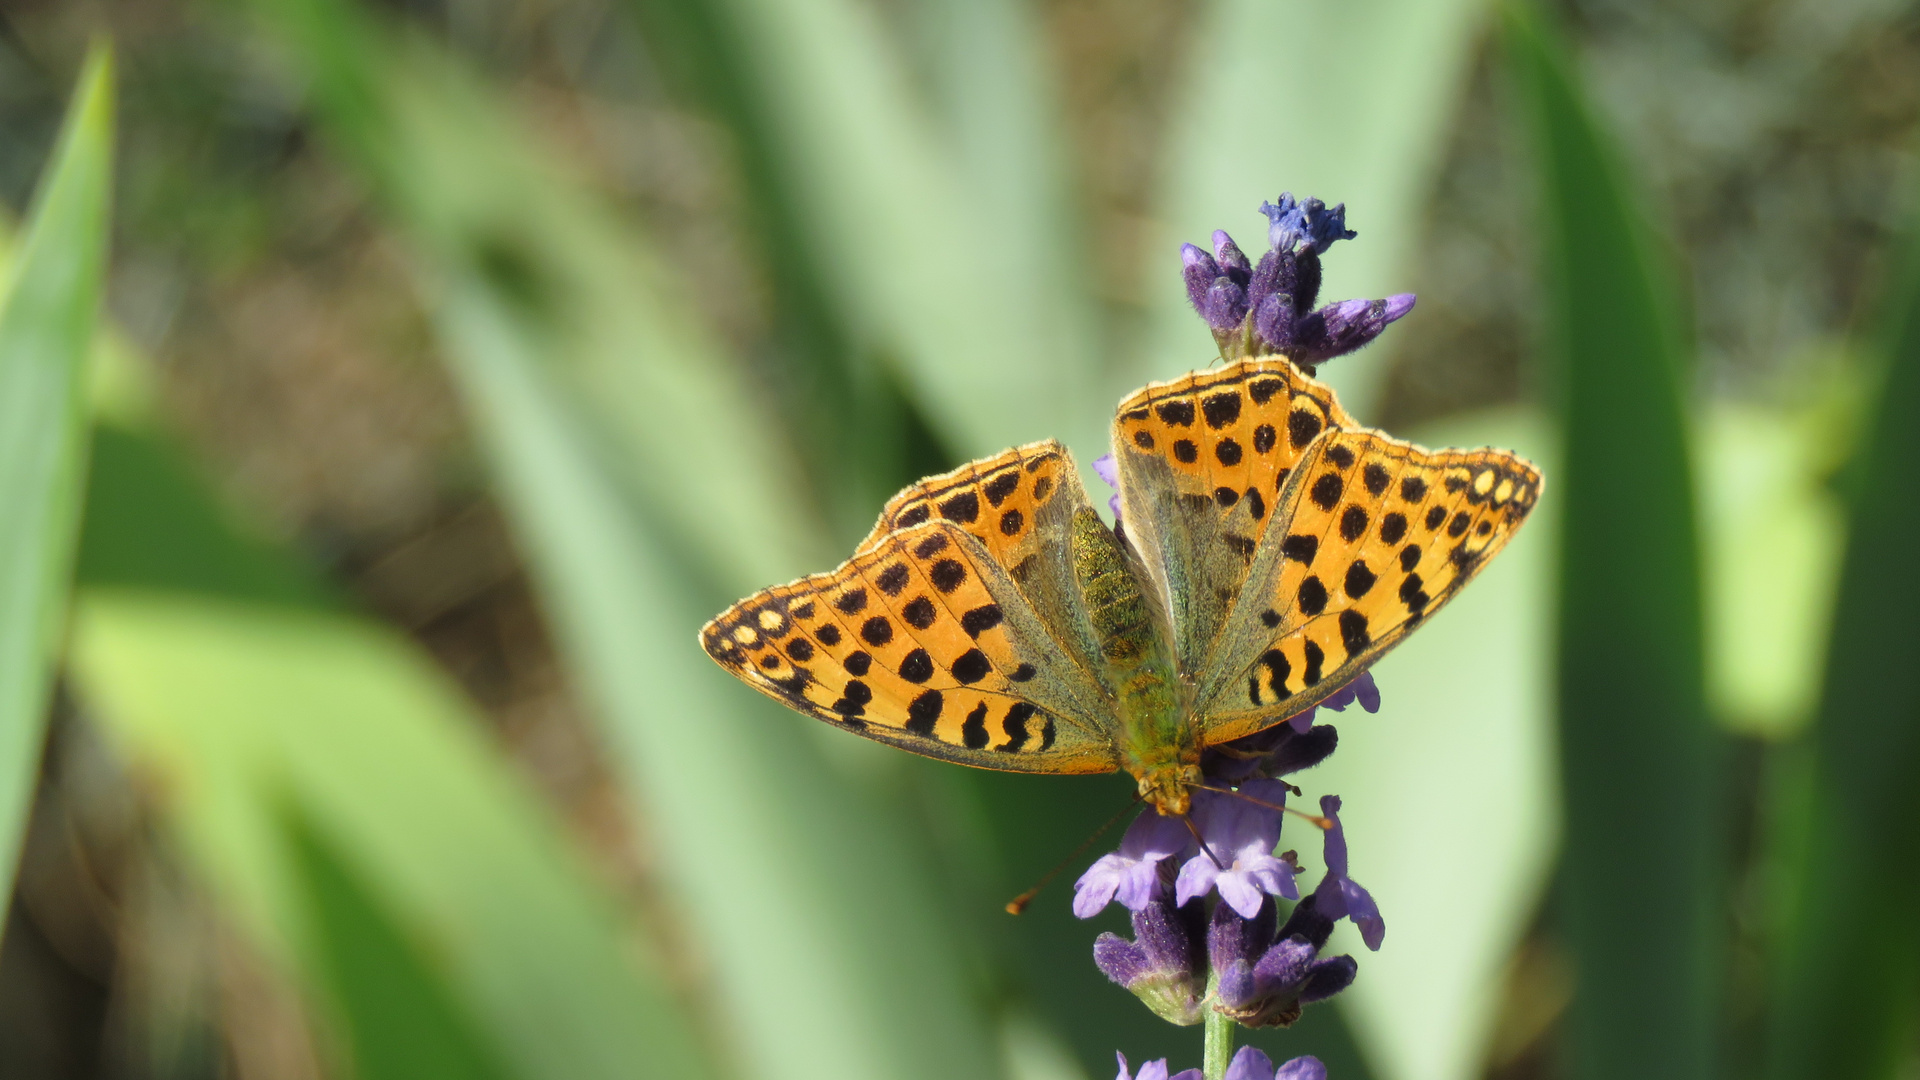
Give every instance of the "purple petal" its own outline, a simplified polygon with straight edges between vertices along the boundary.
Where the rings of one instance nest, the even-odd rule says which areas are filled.
[[[1184,1070],[1174,1075],[1168,1080],[1204,1080],[1202,1070],[1195,1068]]]
[[[1350,956],[1343,955],[1324,960],[1314,965],[1308,974],[1299,994],[1300,1001],[1308,1004],[1329,998],[1351,985],[1357,973],[1357,962]]]
[[[1130,826],[1121,843],[1120,854],[1136,859],[1163,858],[1183,853],[1189,845],[1190,835],[1182,819],[1166,817],[1150,810],[1140,814]]]
[[[1215,883],[1222,901],[1243,917],[1250,919],[1257,915],[1267,895],[1244,873],[1233,870],[1218,875]]]
[[[1119,494],[1116,494],[1109,497],[1108,503],[1112,514],[1117,524],[1121,520],[1121,502]]]
[[[1290,987],[1305,980],[1316,964],[1318,947],[1308,940],[1296,936],[1284,938],[1271,946],[1254,965],[1254,976],[1259,985],[1266,987]]]
[[[1342,804],[1338,795],[1323,795],[1320,800],[1321,814],[1332,822],[1332,827],[1324,831],[1323,858],[1330,874],[1344,879],[1348,872],[1348,849],[1344,834],[1344,829],[1338,818],[1338,812]]]
[[[1377,713],[1381,703],[1381,696],[1370,671],[1364,672],[1348,685],[1355,690],[1358,702],[1368,714]]]
[[[1102,910],[1111,902],[1123,879],[1123,870],[1129,861],[1117,854],[1107,854],[1096,861],[1075,883],[1075,897],[1072,907],[1075,915],[1081,919],[1091,918]]]
[[[1259,997],[1258,985],[1255,977],[1253,965],[1242,959],[1235,959],[1217,969],[1218,978],[1215,990],[1220,1002],[1230,1009],[1243,1009]]]
[[[1175,904],[1183,906],[1195,897],[1205,895],[1213,886],[1221,871],[1206,853],[1202,852],[1189,859],[1181,868],[1175,881]]]
[[[1291,717],[1287,722],[1291,724],[1296,732],[1304,735],[1310,730],[1315,714],[1315,708],[1310,708],[1304,712]]]
[[[1169,1080],[1167,1062],[1165,1058],[1143,1064],[1137,1075],[1136,1080]]]
[[[1113,982],[1123,987],[1128,987],[1148,972],[1150,964],[1147,952],[1138,945],[1111,933],[1102,933],[1096,940],[1093,951],[1096,965]]]
[[[1303,1056],[1291,1060],[1280,1066],[1272,1080],[1327,1080],[1327,1070],[1320,1060],[1312,1056]]]
[[[1384,312],[1386,322],[1390,323],[1401,318],[1414,308],[1416,301],[1415,294],[1407,293],[1394,295],[1386,298]]]
[[[1347,914],[1359,930],[1364,941],[1370,950],[1378,951],[1384,939],[1384,921],[1374,900],[1366,889],[1350,879],[1342,879],[1342,891],[1347,901]]]
[[[1147,906],[1160,892],[1159,856],[1135,863],[1122,873],[1115,897],[1128,910],[1137,912]]]
[[[1123,1052],[1116,1051],[1116,1056],[1118,1064],[1118,1071],[1115,1080],[1132,1080],[1129,1064]]]
[[[1182,275],[1190,301],[1195,309],[1204,316],[1206,295],[1212,283],[1220,274],[1219,268],[1212,257],[1193,244],[1183,244],[1181,250],[1183,266]]]
[[[1271,1059],[1263,1052],[1252,1046],[1242,1046],[1235,1054],[1224,1075],[1224,1080],[1272,1080],[1274,1069]]]
[[[1092,467],[1096,473],[1107,485],[1118,488],[1117,465],[1114,453],[1109,453],[1092,460]]]

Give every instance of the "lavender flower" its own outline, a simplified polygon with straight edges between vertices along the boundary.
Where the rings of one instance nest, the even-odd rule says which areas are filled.
[[[1130,910],[1137,912],[1164,892],[1159,865],[1162,860],[1182,854],[1191,846],[1190,833],[1180,819],[1163,817],[1148,809],[1137,817],[1124,836],[1119,850],[1100,857],[1075,884],[1074,914],[1082,919],[1091,918],[1116,898]]]
[[[1384,922],[1376,904],[1368,891],[1348,877],[1348,852],[1343,828],[1337,816],[1341,803],[1339,796],[1327,795],[1320,799],[1321,813],[1333,823],[1324,836],[1323,858],[1328,869],[1312,898],[1317,908],[1332,920],[1348,916],[1355,924],[1369,949],[1377,951],[1384,937]]]
[[[1243,1046],[1235,1055],[1225,1073],[1225,1080],[1326,1080],[1327,1073],[1324,1065],[1316,1057],[1306,1056],[1291,1059],[1276,1070],[1270,1058],[1263,1052],[1251,1046]],[[1169,1076],[1167,1062],[1163,1059],[1143,1064],[1138,1074],[1130,1072],[1126,1056],[1116,1052],[1119,1068],[1116,1080],[1200,1080],[1202,1073],[1197,1069],[1191,1069]]]
[[[1357,233],[1345,227],[1345,205],[1340,204],[1330,209],[1319,199],[1296,200],[1291,193],[1283,193],[1278,204],[1263,203],[1259,210],[1269,218],[1269,243],[1274,250],[1292,253],[1297,246],[1303,245],[1318,255],[1323,255],[1335,240],[1356,238]]]
[[[1191,304],[1208,324],[1225,358],[1279,352],[1308,368],[1361,348],[1414,307],[1413,294],[1401,294],[1381,300],[1349,300],[1315,309],[1323,274],[1320,259],[1335,241],[1357,236],[1345,223],[1344,203],[1329,209],[1321,200],[1284,193],[1277,204],[1263,203],[1260,209],[1269,219],[1269,249],[1249,271],[1246,257],[1224,231],[1215,231],[1213,256],[1191,243],[1182,246],[1183,276]]]
[[[1145,905],[1131,917],[1136,937],[1132,942],[1111,933],[1102,933],[1093,947],[1096,964],[1112,981],[1130,991],[1160,1017],[1179,1026],[1197,1024],[1204,1017],[1203,1004],[1206,982],[1205,957],[1200,948],[1200,928],[1206,917],[1200,905],[1192,903],[1178,908],[1162,898]]]
[[[1246,798],[1213,791],[1195,791],[1192,818],[1206,848],[1189,858],[1179,871],[1175,885],[1176,902],[1183,904],[1216,888],[1223,902],[1248,919],[1256,915],[1268,895],[1297,899],[1299,894],[1293,880],[1296,867],[1274,855],[1281,829],[1282,810],[1289,786],[1276,780],[1255,780],[1242,783],[1238,789]]]
[[[1117,525],[1120,519],[1120,497],[1118,493],[1118,478],[1115,454],[1109,453],[1093,460],[1092,466],[1097,475],[1109,486],[1116,489],[1108,503]]]
[[[1137,1074],[1129,1071],[1129,1064],[1123,1053],[1116,1052],[1119,1070],[1114,1080],[1202,1080],[1202,1073],[1200,1069],[1188,1069],[1169,1077],[1167,1059],[1161,1059],[1143,1064]]]
[[[1208,933],[1209,961],[1217,976],[1215,1009],[1251,1027],[1289,1026],[1300,1017],[1303,1006],[1330,997],[1352,984],[1358,965],[1351,956],[1318,957],[1333,929],[1334,920],[1318,909],[1314,896],[1300,902],[1276,936],[1274,906],[1269,902],[1252,918],[1244,918],[1224,904],[1215,910]]]

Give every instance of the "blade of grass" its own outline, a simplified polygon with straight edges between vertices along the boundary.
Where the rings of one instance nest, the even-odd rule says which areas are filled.
[[[1884,373],[1848,481],[1848,530],[1812,747],[1814,760],[1803,854],[1776,959],[1776,982],[1764,1075],[1772,1079],[1816,1075],[1844,1080],[1892,1077],[1913,1060],[1913,1003],[1920,984],[1920,937],[1912,927],[1912,898],[1920,880],[1920,797],[1912,778],[1920,761],[1920,669],[1913,664],[1913,644],[1920,639],[1920,567],[1913,558],[1913,537],[1920,534],[1920,400],[1920,227],[1909,233],[1907,263],[1888,300],[1883,343]]]
[[[40,760],[46,711],[77,533],[85,466],[84,375],[106,265],[113,123],[111,60],[103,48],[90,54],[9,274],[0,322],[0,696],[0,895],[10,895],[21,836]]]
[[[1190,74],[1179,91],[1153,238],[1144,269],[1150,318],[1143,355],[1129,358],[1146,377],[1163,378],[1210,361],[1216,350],[1185,300],[1177,252],[1180,242],[1206,243],[1212,229],[1226,228],[1255,256],[1265,248],[1266,221],[1255,211],[1263,200],[1275,200],[1283,190],[1347,204],[1359,239],[1338,245],[1327,259],[1325,297],[1378,297],[1411,290],[1408,255],[1418,243],[1432,175],[1461,92],[1473,38],[1486,13],[1485,0],[1215,0],[1203,8],[1186,58]],[[1366,420],[1385,367],[1379,348],[1323,369],[1349,409]],[[1407,325],[1418,326],[1417,308]]]
[[[991,452],[1014,443],[1063,434],[1062,419],[1098,432],[1079,405],[1101,402],[1083,297],[1074,289],[1073,256],[1062,253],[1060,178],[1033,136],[1052,109],[1039,94],[1045,84],[1035,70],[1039,49],[1022,38],[1016,8],[936,5],[920,11],[936,20],[953,17],[935,54],[935,93],[912,79],[905,51],[894,45],[875,10],[850,0],[686,0],[698,12],[680,25],[704,34],[703,54],[720,62],[733,85],[740,134],[761,141],[750,153],[773,165],[812,270],[849,326],[898,365],[905,383],[948,446],[964,457]],[[635,0],[657,24],[664,0]],[[950,106],[945,124],[934,101]],[[981,80],[999,80],[983,94]]]
[[[1552,479],[1562,512],[1557,655],[1559,730],[1566,837],[1559,918],[1575,961],[1576,987],[1567,1030],[1571,1076],[1583,1080],[1625,1076],[1695,1078],[1714,1074],[1719,937],[1716,931],[1724,842],[1716,751],[1704,699],[1701,596],[1677,322],[1670,290],[1614,149],[1593,116],[1561,46],[1526,7],[1508,7],[1506,46],[1534,140],[1539,172],[1552,356],[1564,444],[1560,474]],[[1635,896],[1636,881],[1653,891]]]
[[[351,1073],[360,1080],[505,1080],[506,1076],[488,1052],[464,1010],[448,995],[446,985],[425,963],[406,934],[300,811],[290,806],[284,815],[294,879],[307,904],[308,941],[303,948],[341,1027],[349,1033]]]
[[[555,824],[477,735],[480,721],[423,657],[389,632],[345,616],[189,594],[101,587],[82,592],[71,653],[76,692],[133,764],[153,779],[186,849],[269,955],[296,971],[306,942],[348,950],[343,956],[324,949],[307,976],[321,987],[377,941],[356,940],[318,911],[282,818],[291,799],[422,956],[483,1041],[480,1052],[516,1077],[625,1078],[643,1066],[661,1076],[711,1076],[694,1030],[664,987],[652,951],[622,931],[612,906],[588,881]],[[351,1043],[367,1075],[403,1075],[406,1051],[378,1033]]]
[[[792,552],[810,524],[782,486],[779,458],[711,447],[771,429],[742,381],[700,383],[717,395],[690,407],[654,396],[617,411],[590,397],[582,370],[613,380],[643,364],[688,381],[720,379],[736,369],[731,357],[686,334],[702,353],[670,352],[654,319],[676,320],[671,281],[606,255],[644,242],[614,216],[592,208],[558,170],[530,171],[525,162],[553,157],[502,117],[508,111],[431,53],[398,51],[353,8],[312,0],[261,2],[316,77],[315,92],[343,145],[368,169],[432,275],[434,315],[566,652],[598,712],[663,855],[663,869],[711,962],[715,995],[748,1075],[864,1077],[992,1075],[993,1042],[966,987],[960,959],[885,812],[825,761],[807,724],[739,687],[701,655],[693,635],[701,622],[740,590],[776,579],[761,543]],[[680,515],[713,507],[712,519],[690,524]],[[645,441],[621,435],[622,424],[646,426]],[[901,987],[912,987],[912,1007],[901,1008]],[[511,244],[488,243],[510,227]]]

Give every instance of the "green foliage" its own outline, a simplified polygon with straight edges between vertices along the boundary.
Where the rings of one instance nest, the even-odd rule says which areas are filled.
[[[1520,94],[1529,111],[1539,162],[1553,378],[1564,447],[1551,487],[1561,526],[1556,667],[1565,832],[1560,902],[1577,975],[1568,1046],[1574,1077],[1695,1077],[1711,1075],[1716,1055],[1717,973],[1722,935],[1716,915],[1725,872],[1716,748],[1705,705],[1701,595],[1680,339],[1670,289],[1611,142],[1598,126],[1557,40],[1520,5],[1508,8],[1507,37]],[[1658,900],[1633,895],[1622,876],[1657,885]]]
[[[1908,913],[1920,875],[1920,803],[1912,777],[1920,761],[1920,672],[1913,663],[1913,643],[1920,639],[1920,568],[1912,554],[1920,520],[1920,429],[1911,420],[1920,404],[1920,248],[1910,246],[1906,266],[1886,303],[1882,374],[1848,479],[1848,539],[1837,591],[1816,728],[1812,735],[1813,778],[1803,810],[1809,817],[1783,922],[1764,1076],[1781,1079],[1815,1074],[1849,1080],[1894,1076],[1909,1066],[1920,942]]]
[[[54,155],[43,177],[25,232],[11,260],[0,318],[0,688],[0,881],[9,893],[36,774],[80,511],[79,491],[85,468],[85,371],[105,269],[113,130],[111,61],[104,48],[92,54],[81,77]]]

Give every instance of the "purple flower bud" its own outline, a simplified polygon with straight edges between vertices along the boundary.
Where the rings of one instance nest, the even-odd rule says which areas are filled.
[[[1304,1005],[1330,997],[1352,983],[1358,964],[1346,955],[1322,959],[1317,955],[1331,930],[1332,921],[1316,911],[1312,896],[1299,903],[1278,935],[1274,934],[1270,903],[1259,919],[1244,919],[1224,904],[1217,907],[1209,930],[1209,959],[1216,973],[1214,1008],[1248,1027],[1287,1026],[1297,1020]]]
[[[1315,365],[1352,352],[1371,342],[1389,325],[1412,310],[1415,300],[1414,294],[1398,294],[1383,300],[1350,300],[1328,305],[1298,320],[1293,328],[1294,344],[1288,355],[1299,363]]]
[[[1206,313],[1206,295],[1214,280],[1221,275],[1220,267],[1211,256],[1195,245],[1188,243],[1181,246],[1183,275],[1189,298],[1196,311],[1204,317]]]
[[[1133,914],[1134,942],[1109,933],[1100,935],[1094,946],[1095,963],[1109,979],[1133,993],[1157,1015],[1182,1027],[1200,1022],[1204,1015],[1202,1000],[1205,992],[1206,972],[1199,948],[1198,922],[1205,916],[1199,903],[1177,909],[1166,900],[1155,900]]]
[[[1160,861],[1183,854],[1190,846],[1190,835],[1180,819],[1164,817],[1149,809],[1137,817],[1124,836],[1119,850],[1101,857],[1076,881],[1073,911],[1080,918],[1090,918],[1116,899],[1136,913],[1165,891],[1160,868]]]
[[[1243,285],[1247,284],[1252,270],[1251,261],[1224,230],[1215,230],[1212,235],[1214,246],[1214,254],[1222,273]]]
[[[1169,1077],[1167,1059],[1161,1059],[1143,1064],[1138,1073],[1131,1073],[1125,1055],[1116,1051],[1119,1069],[1115,1080],[1202,1080],[1202,1072],[1198,1069],[1188,1069]],[[1321,1080],[1317,1077],[1312,1080]]]
[[[1370,893],[1348,876],[1348,852],[1343,827],[1338,817],[1341,801],[1338,796],[1328,795],[1320,799],[1321,813],[1333,823],[1324,835],[1323,857],[1327,867],[1326,875],[1312,894],[1316,909],[1330,919],[1351,918],[1369,949],[1377,951],[1384,937],[1384,921]]]
[[[1293,865],[1274,856],[1281,828],[1282,811],[1259,804],[1282,807],[1289,790],[1283,782],[1257,779],[1241,785],[1239,791],[1259,803],[1227,793],[1195,791],[1191,818],[1206,848],[1186,860],[1175,881],[1175,900],[1183,904],[1216,888],[1223,903],[1249,919],[1255,917],[1268,895],[1296,899]]]
[[[1248,309],[1246,289],[1225,276],[1215,279],[1208,292],[1203,315],[1212,331],[1223,334],[1233,331],[1241,327]]]
[[[1254,311],[1254,331],[1270,350],[1297,359],[1296,354],[1299,350],[1297,340],[1302,319],[1295,310],[1290,293],[1276,292],[1262,297]]]
[[[1271,778],[1283,776],[1315,766],[1330,756],[1337,746],[1337,730],[1330,725],[1310,726],[1301,731],[1293,721],[1286,721],[1246,737],[1208,749],[1202,760],[1203,773],[1209,780],[1234,784],[1257,776]],[[1298,718],[1311,721],[1315,711],[1310,709]]]

